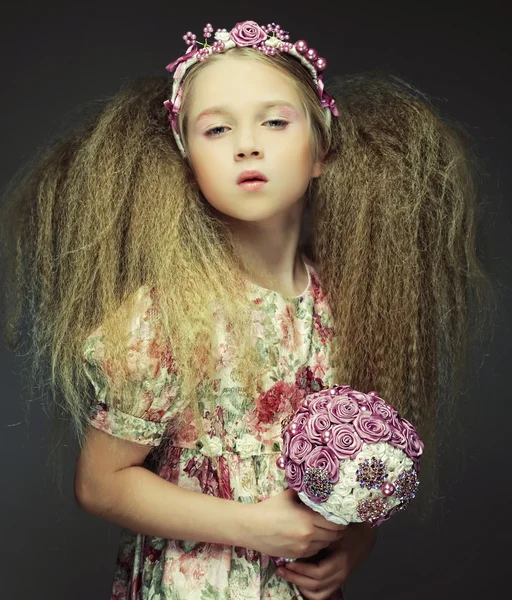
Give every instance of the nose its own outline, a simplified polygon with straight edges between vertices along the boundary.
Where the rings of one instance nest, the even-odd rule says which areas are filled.
[[[257,140],[253,132],[247,130],[243,132],[240,132],[235,145],[235,160],[241,160],[249,156],[254,157],[263,157],[263,150],[260,144]]]
[[[247,156],[253,156],[258,157],[262,154],[258,150],[246,151],[242,150],[238,152],[237,151],[236,158],[241,159],[242,159]]]

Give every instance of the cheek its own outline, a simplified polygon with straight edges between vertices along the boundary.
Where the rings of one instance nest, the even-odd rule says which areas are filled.
[[[289,176],[297,179],[308,178],[312,171],[313,162],[310,150],[308,147],[301,148],[299,147],[292,153],[288,152],[284,164],[288,164],[289,168],[287,169]]]
[[[218,142],[221,140],[209,140],[198,136],[200,139],[196,139],[190,147],[190,156],[192,161],[197,167],[197,171],[201,170],[202,172],[210,170],[214,170],[226,162],[226,152],[225,145]]]
[[[200,160],[193,162],[195,176],[201,190],[206,198],[214,200],[218,196],[221,191],[222,183],[224,179],[221,162],[214,154],[206,160]]]
[[[278,151],[280,160],[291,165],[296,165],[305,168],[313,164],[312,155],[312,150],[311,145],[308,141],[304,139],[305,135],[296,135],[293,139],[287,140],[285,144],[280,147]]]
[[[197,180],[201,185],[206,184],[211,178],[211,174],[215,168],[215,155],[210,156],[202,149],[195,148],[190,154],[190,158],[194,173]]]

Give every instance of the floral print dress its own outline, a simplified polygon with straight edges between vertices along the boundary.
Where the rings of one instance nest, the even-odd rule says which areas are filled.
[[[281,421],[294,413],[304,395],[332,385],[329,361],[329,344],[332,334],[331,318],[314,266],[304,257],[308,275],[308,288],[299,296],[291,298],[251,283],[250,300],[254,306],[252,322],[257,341],[269,358],[270,370],[266,373],[265,392],[256,398],[245,398],[231,376],[232,351],[219,324],[216,411],[203,414],[205,437],[199,440],[193,424],[191,409],[180,406],[179,375],[174,371],[171,352],[159,337],[153,295],[148,287],[141,288],[137,295],[137,308],[131,320],[128,359],[133,377],[132,408],[129,414],[119,409],[108,390],[114,367],[104,358],[101,326],[88,336],[84,345],[83,362],[86,373],[94,388],[96,400],[90,423],[98,429],[120,438],[152,446],[159,445],[169,425],[180,413],[187,425],[174,434],[164,458],[154,470],[160,477],[190,490],[247,503],[260,502],[283,491],[286,487],[283,471],[277,468],[276,461],[281,451]],[[303,598],[296,586],[277,576],[275,564],[271,557],[249,549],[218,544],[168,539],[144,535],[123,529],[116,563],[111,600],[252,600],[261,599],[298,600]]]

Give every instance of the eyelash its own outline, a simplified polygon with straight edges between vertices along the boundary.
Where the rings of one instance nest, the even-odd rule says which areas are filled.
[[[272,119],[266,122],[267,123],[277,123],[281,124],[277,127],[271,127],[271,129],[284,129],[289,123],[286,121],[282,119]],[[212,133],[216,130],[221,129],[226,129],[226,127],[224,126],[216,126],[211,129],[206,131],[204,135],[212,137],[217,137],[222,134],[216,134]]]

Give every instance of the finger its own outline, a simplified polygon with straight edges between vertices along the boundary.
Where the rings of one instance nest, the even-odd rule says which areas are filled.
[[[313,537],[315,541],[324,541],[329,543],[329,544],[340,540],[343,536],[343,532],[315,527]]]
[[[336,561],[326,559],[318,563],[312,563],[297,561],[284,565],[286,569],[290,570],[295,573],[317,580],[324,580],[328,579],[337,573],[339,574],[340,568]]]
[[[306,597],[306,595],[298,586],[297,588],[304,596],[305,600],[343,600],[344,597],[341,591],[340,593],[335,586],[332,586],[327,588],[322,592],[317,593],[319,594],[309,593]]]
[[[336,584],[326,587],[322,592],[316,593],[310,593],[306,594],[300,587],[298,587],[299,591],[303,594],[306,600],[344,600],[343,592],[342,589],[339,589]]]
[[[335,576],[343,582],[346,580],[346,561],[345,557],[340,559],[340,555],[336,553],[332,553],[319,561],[316,565],[321,576],[326,579]]]
[[[296,558],[311,558],[319,553],[329,547],[330,543],[327,541],[314,541],[309,543],[307,554],[302,555]]]
[[[302,591],[306,593],[308,597],[312,594],[320,594],[326,590],[326,589],[337,585],[334,579],[324,580],[317,580],[298,573],[289,572],[286,568],[280,567],[277,572],[278,576],[279,576],[287,581],[296,585]]]
[[[313,524],[317,527],[330,530],[337,531],[344,531],[347,527],[346,525],[338,524],[330,521],[321,516],[317,512],[313,518]]]
[[[287,570],[312,579],[318,580],[322,580],[323,576],[318,567],[318,564],[297,561],[293,563],[288,563],[283,567]]]
[[[291,572],[287,569],[283,567],[278,569],[277,574],[283,579],[298,586],[303,591],[311,593],[317,593],[321,591],[324,587],[324,582],[322,581],[316,580],[301,574]]]

